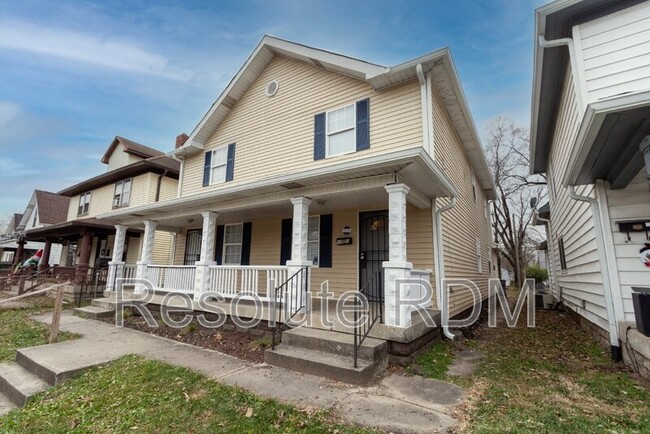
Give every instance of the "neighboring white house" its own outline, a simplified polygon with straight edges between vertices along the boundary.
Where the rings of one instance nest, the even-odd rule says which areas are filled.
[[[531,137],[531,173],[546,173],[549,181],[550,217],[547,225],[549,262],[553,292],[570,309],[578,314],[581,320],[609,342],[613,358],[621,359],[621,341],[627,341],[628,323],[635,321],[631,295],[633,286],[650,286],[650,268],[640,260],[640,251],[650,239],[650,190],[648,184],[650,153],[650,2],[595,0],[591,1],[559,0],[538,9],[536,13],[535,47]]]

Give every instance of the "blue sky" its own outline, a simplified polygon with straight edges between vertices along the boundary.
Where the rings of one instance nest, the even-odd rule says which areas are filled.
[[[498,115],[508,115],[523,126],[528,126],[531,89],[534,9],[546,1],[541,0],[317,1],[302,0],[224,1],[92,1],[0,0],[0,216],[23,211],[34,188],[55,191],[106,171],[99,159],[116,134],[165,151],[172,150],[176,134],[191,131],[263,36],[268,34],[389,66],[449,45],[480,134],[484,136],[488,123]]]

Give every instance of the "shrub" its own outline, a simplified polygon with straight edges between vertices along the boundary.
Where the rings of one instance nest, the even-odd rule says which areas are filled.
[[[540,283],[546,281],[548,278],[548,271],[541,267],[535,265],[533,266],[529,266],[526,270],[526,277],[534,279],[536,283]]]

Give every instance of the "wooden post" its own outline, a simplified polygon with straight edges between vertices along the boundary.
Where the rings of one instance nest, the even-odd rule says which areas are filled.
[[[49,341],[50,344],[55,343],[57,340],[59,331],[61,312],[62,312],[63,290],[63,286],[58,286],[55,301],[53,316],[52,315],[51,331]]]

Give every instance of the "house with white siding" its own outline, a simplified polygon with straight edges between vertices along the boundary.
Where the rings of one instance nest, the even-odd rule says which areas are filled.
[[[544,221],[547,227],[549,264],[553,292],[581,321],[610,344],[614,360],[629,356],[627,342],[642,336],[634,329],[635,314],[632,299],[633,287],[650,287],[650,268],[640,260],[640,251],[650,239],[650,190],[649,186],[650,152],[650,1],[558,0],[536,10],[535,47],[531,139],[531,173],[546,173],[549,185],[550,213]]]
[[[150,281],[156,292],[190,294],[196,302],[204,292],[220,293],[227,301],[249,295],[266,303],[279,299],[285,310],[278,318],[282,322],[319,306],[303,296],[309,287],[314,294],[325,284],[335,299],[346,293],[362,291],[370,301],[370,327],[354,340],[361,355],[364,345],[374,345],[396,357],[411,354],[413,345],[430,342],[441,330],[427,326],[412,312],[416,307],[438,308],[442,299],[441,285],[444,278],[468,279],[476,283],[482,299],[488,294],[488,279],[493,275],[488,201],[494,198],[493,181],[449,49],[441,49],[390,68],[266,35],[188,137],[180,139],[172,155],[181,160],[178,198],[108,212],[98,217],[117,223],[112,278],[123,276],[124,269]],[[321,373],[328,371],[318,363],[332,364],[351,355],[353,329],[335,326],[286,331],[281,345],[268,354],[269,361]],[[174,233],[175,249],[170,262],[157,266],[150,260],[156,253],[150,242],[156,230]],[[400,279],[426,280],[435,290],[412,307],[398,303],[412,290],[400,288]],[[143,230],[141,262],[119,260],[126,230]],[[449,296],[451,317],[474,307],[473,295],[462,287],[452,287]],[[340,342],[345,354],[324,354],[328,342]],[[358,372],[387,358],[359,363]],[[275,313],[270,307],[260,313],[268,321]],[[320,349],[304,348],[307,342],[322,342]]]
[[[68,274],[78,280],[88,275],[88,270],[104,270],[104,277],[112,251],[115,228],[109,222],[97,220],[96,216],[111,210],[128,208],[176,197],[179,171],[179,163],[162,152],[118,136],[111,143],[101,160],[107,167],[106,172],[60,191],[54,196],[65,199],[59,220],[50,224],[40,224],[38,218],[38,203],[33,199],[34,205],[26,210],[22,219],[26,222],[25,240],[44,243],[42,263],[53,262],[61,266],[55,268],[55,273]],[[152,259],[157,263],[168,263],[171,256],[172,236],[165,232],[155,233],[156,253]],[[123,252],[123,259],[134,262],[139,259],[141,231],[133,227],[127,235]]]

